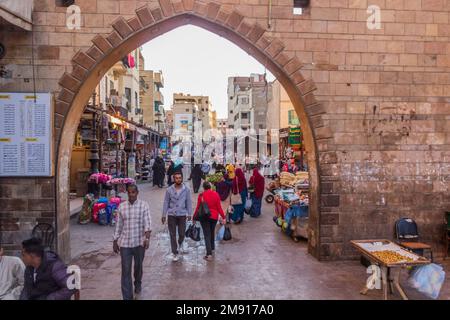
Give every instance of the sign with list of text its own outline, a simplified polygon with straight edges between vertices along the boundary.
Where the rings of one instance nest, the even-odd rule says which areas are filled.
[[[0,177],[15,176],[52,176],[52,158],[51,154],[52,150],[52,101],[50,93],[36,93],[36,101],[34,93],[5,93],[0,92]]]

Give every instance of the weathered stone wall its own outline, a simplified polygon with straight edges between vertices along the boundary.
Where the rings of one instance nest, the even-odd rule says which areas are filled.
[[[319,251],[322,259],[347,258],[355,254],[347,241],[357,238],[393,238],[393,222],[399,217],[408,216],[417,220],[423,240],[433,242],[436,249],[440,242],[444,210],[450,208],[449,184],[450,178],[450,49],[449,0],[312,0],[310,9],[302,16],[292,16],[292,0],[274,0],[272,26],[256,44],[297,81],[307,103],[316,107],[306,109],[319,153],[320,207]],[[60,101],[71,101],[73,94],[70,88],[77,86],[90,66],[102,57],[102,42],[98,40],[93,50],[91,40],[98,34],[106,36],[110,45],[121,40],[120,30],[139,28],[142,20],[136,18],[135,10],[147,4],[153,9],[151,19],[162,19],[180,12],[192,11],[213,20],[227,19],[229,27],[248,37],[255,23],[267,28],[268,2],[260,0],[232,0],[216,1],[221,7],[209,6],[212,1],[172,0],[159,1],[75,0],[81,9],[82,30],[68,30],[65,25],[65,8],[55,8],[54,0],[36,0],[35,4],[34,27],[36,90],[58,92],[62,89],[59,83],[64,72],[73,74],[62,79],[61,84],[65,89],[59,97]],[[0,91],[33,91],[31,64],[31,33],[1,31],[0,39],[7,47],[7,55],[0,63],[13,71],[13,80],[0,79]],[[22,224],[55,213],[46,207],[34,211],[33,217],[16,220],[31,209],[27,196],[24,204],[12,204],[11,198],[19,197],[21,185],[39,186],[39,179],[1,179],[0,184],[0,218],[2,231],[8,230],[8,238],[16,244],[21,235],[14,236],[14,230],[23,230]],[[382,29],[370,30],[366,27],[367,7],[373,4],[380,6]],[[57,103],[55,118],[55,132],[58,140],[69,107],[69,103]],[[306,94],[315,87],[311,82],[303,82],[303,78],[312,78],[317,88],[313,96]],[[74,69],[72,58],[81,49],[89,55],[77,55]],[[227,14],[236,9],[245,19]],[[118,16],[123,16],[128,23],[117,22]],[[116,33],[112,32],[112,23],[116,23]],[[39,198],[39,190],[33,195]],[[264,46],[266,38],[271,41]]]

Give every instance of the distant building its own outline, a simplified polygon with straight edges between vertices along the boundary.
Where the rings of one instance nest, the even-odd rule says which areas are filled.
[[[164,80],[162,72],[156,72],[152,70],[145,70],[144,58],[140,52],[139,58],[140,64],[139,63],[140,87],[140,98],[143,122],[144,124],[161,133],[165,131],[164,108],[164,98],[160,89],[164,87]]]
[[[228,119],[224,118],[222,119],[217,119],[217,129],[221,130],[221,131],[224,137],[225,136],[226,132],[227,127],[228,129]]]
[[[251,74],[251,77],[230,77],[228,80],[228,127],[230,128],[247,130],[248,129],[266,129],[266,122],[268,103],[270,93],[269,86],[264,75],[258,74]]]

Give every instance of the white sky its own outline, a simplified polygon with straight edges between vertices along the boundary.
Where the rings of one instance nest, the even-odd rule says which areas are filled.
[[[231,42],[199,27],[188,25],[176,29],[161,36],[143,45],[143,55],[145,59],[145,69],[158,71],[162,70],[166,86],[162,90],[165,101],[165,109],[169,109],[172,105],[173,93],[179,93],[209,96],[218,118],[227,118],[227,82],[229,76],[248,76],[252,73],[265,73],[265,67]],[[267,80],[272,81],[276,78],[267,70]]]

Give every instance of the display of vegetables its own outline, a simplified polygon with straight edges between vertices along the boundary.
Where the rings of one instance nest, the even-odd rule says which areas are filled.
[[[218,173],[210,174],[206,175],[205,180],[211,183],[211,184],[215,184],[219,182],[223,179],[223,173],[221,172],[216,172]]]
[[[410,262],[414,261],[412,258],[402,255],[397,252],[388,250],[383,250],[385,251],[376,251],[372,252],[373,255],[382,261],[387,264],[397,263],[404,262]]]

